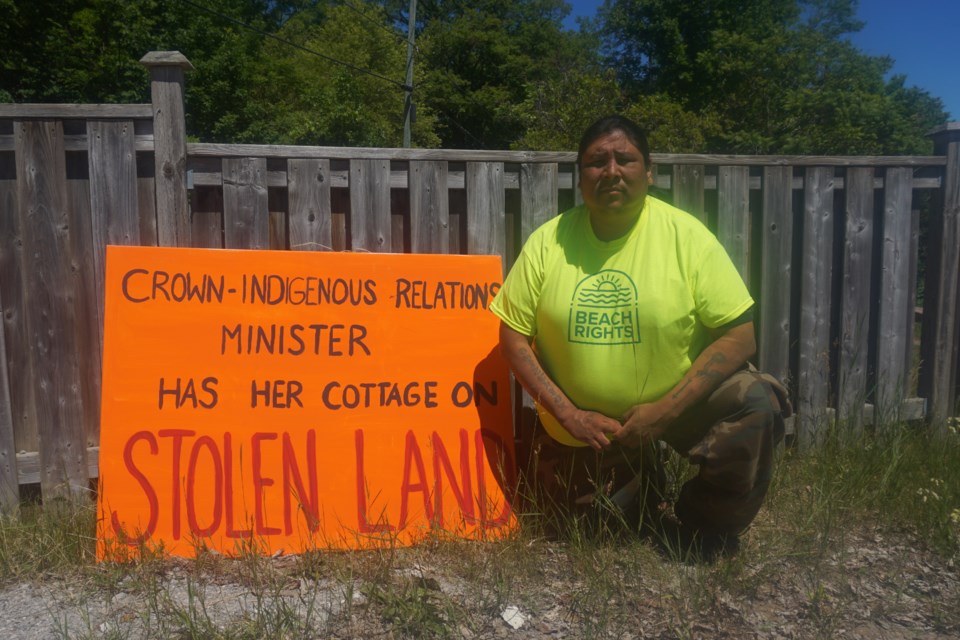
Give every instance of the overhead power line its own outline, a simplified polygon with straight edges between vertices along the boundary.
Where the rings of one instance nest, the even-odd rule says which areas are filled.
[[[412,87],[408,84],[396,81],[373,71],[349,63],[289,41],[239,20],[203,6],[189,0],[178,0],[181,2],[194,8],[222,19],[296,49],[350,69],[356,72],[376,78],[395,86],[405,91],[412,91]]]
[[[365,12],[352,3],[347,0],[340,0],[341,4],[361,16],[364,20],[386,32],[404,44],[407,44],[408,37],[388,27],[379,21],[371,17]]]
[[[416,6],[417,0],[410,0],[410,5],[408,24],[408,38],[406,72],[406,83],[411,89],[406,92],[404,112],[404,121],[403,146],[408,149],[411,145],[411,134],[414,106],[413,99],[414,51],[416,47],[415,42]]]

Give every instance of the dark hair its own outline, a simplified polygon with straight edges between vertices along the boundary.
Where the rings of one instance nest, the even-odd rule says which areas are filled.
[[[590,145],[599,138],[617,131],[623,132],[630,141],[641,153],[646,166],[650,166],[650,151],[646,133],[641,127],[631,120],[625,117],[617,115],[608,115],[596,121],[588,127],[581,137],[576,160],[578,168],[581,164],[583,154]]]

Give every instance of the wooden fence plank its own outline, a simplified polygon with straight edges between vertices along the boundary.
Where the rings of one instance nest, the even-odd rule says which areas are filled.
[[[41,488],[45,499],[86,492],[88,483],[81,393],[78,367],[79,355],[74,304],[75,288],[69,231],[62,123],[47,121],[29,121],[15,124],[19,220],[24,244],[24,286],[31,372],[36,389],[34,406],[39,430],[39,451],[41,459]]]
[[[873,167],[852,167],[847,170],[845,186],[845,230],[842,281],[838,384],[838,419],[847,422],[850,429],[857,430],[862,429],[862,409],[867,399],[871,292],[871,272],[873,260],[874,202]]]
[[[674,184],[673,205],[693,215],[705,223],[706,219],[704,207],[704,166],[695,164],[679,164],[673,166],[674,176]]]
[[[910,251],[908,260],[909,268],[909,274],[908,278],[909,290],[907,298],[910,302],[910,307],[905,310],[907,315],[907,333],[909,337],[904,355],[904,370],[909,372],[909,396],[917,395],[916,390],[919,380],[919,367],[920,363],[919,340],[916,335],[917,324],[916,311],[919,268],[920,209],[914,208],[911,212],[911,226]]]
[[[333,250],[330,167],[330,162],[326,159],[290,159],[287,164],[288,168],[288,216],[290,249],[295,250],[324,250],[328,251]]]
[[[573,170],[573,183],[572,187],[574,191],[574,203],[578,206],[583,204],[583,196],[580,187],[580,166],[575,164]],[[650,170],[656,176],[656,168],[651,166]]]
[[[6,341],[6,362],[15,441],[19,450],[39,450],[39,436],[33,399],[34,387],[30,370],[29,341],[27,337],[26,315],[22,283],[23,247],[18,214],[16,168],[14,152],[0,153],[0,275],[0,296],[4,304],[2,319]]]
[[[19,452],[16,456],[18,475],[18,481],[20,485],[38,484],[41,479],[41,463],[39,453],[35,452]],[[99,474],[99,447],[87,447],[86,456],[88,467],[88,476],[91,480],[97,478]]]
[[[928,397],[930,404],[930,420],[939,433],[945,433],[947,417],[955,414],[956,386],[960,337],[960,290],[960,252],[956,251],[960,243],[960,123],[950,123],[934,134],[935,150],[946,156],[947,164],[944,177],[944,186],[934,210],[930,227],[930,239],[924,296],[921,392]]]
[[[410,228],[411,249],[412,253],[449,253],[450,236],[449,231],[449,195],[447,187],[448,170],[446,161],[410,161],[409,166]]]
[[[764,172],[763,187],[763,221],[761,254],[762,270],[759,328],[759,365],[762,370],[773,375],[786,383],[790,383],[789,358],[791,285],[792,271],[792,167],[765,167]]]
[[[521,244],[525,243],[530,234],[538,227],[558,213],[558,166],[554,163],[525,163],[521,165],[520,175],[521,197]]]
[[[184,73],[193,69],[188,60],[178,52],[150,52],[140,62],[149,68],[151,77],[151,89],[154,123],[154,156],[158,239],[160,246],[173,246],[188,247],[192,246],[191,234],[192,230],[186,188],[186,163],[187,159],[184,88]]]
[[[11,514],[16,512],[19,502],[18,474],[16,454],[17,452],[14,434],[13,417],[9,384],[5,344],[4,325],[0,321],[0,515]],[[0,314],[4,311],[1,295],[0,297]]]
[[[137,206],[139,216],[140,246],[157,246],[158,236],[156,210],[154,169],[152,160],[143,156],[137,156],[137,190],[138,195]]]
[[[350,225],[351,249],[375,252],[390,252],[392,248],[392,225],[390,203],[390,160],[373,158],[350,160]]]
[[[279,191],[275,197],[270,197],[268,188],[268,248],[271,250],[287,250],[289,246],[288,219],[288,194],[286,190]]]
[[[898,419],[901,404],[906,396],[910,372],[905,366],[904,354],[908,352],[912,338],[909,320],[913,312],[914,302],[910,296],[912,289],[910,281],[911,272],[912,196],[911,184],[913,171],[909,168],[887,168],[885,175],[883,222],[883,246],[881,260],[880,304],[878,319],[876,405],[879,414],[877,423],[881,425]]]
[[[96,272],[88,154],[67,153],[65,158],[66,170],[67,217],[69,226],[69,240],[74,277],[72,296],[76,324],[78,380],[83,410],[82,420],[88,445],[99,440],[101,357],[102,331],[98,316],[98,305],[96,293]]]
[[[209,162],[218,159],[207,156],[189,158],[194,186],[212,186],[221,184],[220,162]],[[282,168],[268,168],[267,183],[269,188],[287,188],[287,171]],[[392,189],[406,189],[408,185],[408,173],[406,169],[395,168],[390,171],[390,185]],[[448,170],[447,189],[460,190],[465,188],[465,172],[457,169]],[[913,189],[940,189],[942,181],[939,177],[915,177],[912,182]],[[332,188],[347,188],[349,183],[348,170],[331,169],[330,180]],[[560,190],[575,189],[577,185],[576,172],[563,171],[558,174],[558,186]],[[653,175],[654,184],[657,188],[667,191],[671,190],[674,180],[671,173]],[[507,190],[519,189],[519,171],[507,169],[504,175],[504,185]],[[718,176],[708,174],[703,179],[704,193],[717,190]],[[751,191],[762,191],[762,177],[752,175],[748,184]],[[793,191],[801,191],[803,187],[803,178],[797,175],[792,182]],[[75,136],[78,142],[76,150],[86,150],[86,136]],[[835,189],[842,189],[844,178],[839,176],[834,179]],[[582,204],[582,194],[577,191],[574,195],[574,204]],[[479,160],[451,159],[451,163],[462,164],[467,161],[479,162]],[[875,187],[882,188],[882,177],[875,179]],[[3,136],[0,134],[0,153],[3,149]],[[358,150],[358,155],[367,155],[363,150]],[[745,162],[732,166],[748,166]],[[270,163],[272,156],[265,156]],[[235,157],[235,153],[224,157]],[[810,166],[809,162],[800,166]],[[72,139],[67,135],[68,142]],[[298,158],[304,155],[296,154]]]
[[[717,235],[744,281],[749,285],[750,255],[749,167],[739,167],[721,166],[718,171],[718,210]]]
[[[19,104],[6,104],[0,105],[0,117],[11,118],[38,118],[54,120],[59,119],[79,119],[102,118],[133,119],[153,117],[152,105],[148,104],[63,104],[21,103]]]
[[[194,190],[191,199],[191,238],[192,246],[198,248],[224,248],[224,210],[223,189],[202,188]]]
[[[490,150],[377,148],[337,147],[207,143],[188,143],[188,149],[191,156],[237,157],[248,156],[281,157],[285,158],[324,157],[331,159],[381,159],[405,161],[414,160],[442,160],[462,162],[545,163],[575,163],[576,151],[512,151]],[[676,165],[691,164],[712,166],[725,165],[797,167],[814,166],[943,166],[947,163],[942,156],[832,156],[689,154],[673,154],[651,153],[651,165]],[[0,105],[0,117],[4,117],[4,105]]]
[[[266,184],[266,160],[262,158],[229,158],[223,160],[224,240],[224,248],[247,249],[264,249],[270,249],[268,195]]]
[[[106,243],[117,245],[138,245],[140,241],[138,203],[136,154],[133,142],[134,126],[133,121],[89,121],[87,125],[89,141],[89,170],[91,209],[95,244]],[[98,270],[97,293],[101,296],[104,258],[104,246],[95,248],[94,254]]]
[[[830,387],[830,337],[832,262],[834,235],[834,169],[830,167],[806,169],[804,201],[803,238],[801,261],[801,291],[797,388],[797,401],[798,417],[796,433],[800,445],[806,447],[816,443],[828,422],[827,412]]]
[[[105,265],[105,248],[107,244],[137,246],[141,242],[139,223],[136,154],[134,139],[134,125],[132,121],[87,121],[88,150],[90,213],[93,264],[92,279],[93,289],[92,295],[95,312],[95,344],[85,342],[85,361],[91,365],[90,375],[84,375],[84,384],[92,386],[93,392],[84,396],[85,406],[90,404],[94,423],[87,426],[88,446],[99,442],[99,406],[103,333],[103,312]],[[84,251],[78,247],[78,254]]]
[[[491,255],[498,255],[502,256],[504,271],[507,265],[505,218],[505,195],[503,183],[504,163],[493,162],[489,163],[469,162],[466,165],[466,216],[467,220],[466,249],[468,254]]]

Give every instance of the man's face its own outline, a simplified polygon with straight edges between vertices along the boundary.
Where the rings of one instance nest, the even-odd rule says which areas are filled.
[[[582,155],[580,171],[580,188],[585,204],[592,214],[627,212],[634,212],[643,202],[649,186],[652,182],[652,176],[643,159],[642,153],[622,131],[614,131],[597,139],[587,147]]]

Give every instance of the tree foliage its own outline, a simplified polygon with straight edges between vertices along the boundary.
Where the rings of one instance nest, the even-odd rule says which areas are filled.
[[[350,146],[400,146],[402,141],[405,95],[402,84],[405,75],[406,45],[387,25],[387,17],[379,7],[368,5],[361,20],[355,10],[344,6],[331,6],[322,10],[302,11],[287,21],[277,34],[281,39],[267,42],[259,67],[254,100],[266,112],[256,129],[250,129],[250,136],[274,143]],[[420,146],[435,146],[440,143],[433,130],[435,120],[428,105],[419,110],[412,129],[412,141]],[[414,78],[423,76],[418,66]],[[292,48],[290,42],[302,48]]]
[[[563,30],[562,21],[569,9],[562,0],[482,0],[473,2],[438,2],[427,4],[419,41],[426,72],[418,98],[437,109],[440,136],[445,146],[473,148],[508,148],[524,135],[524,116],[521,107],[530,84],[556,78],[563,70],[586,65],[597,55],[588,48],[588,40],[579,34]]]
[[[861,28],[853,0],[607,0],[595,20],[582,22],[578,32],[562,26],[570,7],[562,0],[420,0],[417,7],[413,144],[426,147],[572,149],[587,124],[605,113],[622,112],[649,128],[655,150],[669,152],[886,154],[930,152],[925,132],[946,120],[941,100],[891,74],[892,60],[860,52],[847,38]],[[386,146],[402,143],[408,0],[0,0],[0,100],[23,102],[149,102],[147,72],[137,61],[150,50],[180,50],[196,67],[187,80],[188,132],[206,141]]]
[[[707,148],[713,151],[749,153],[828,153],[873,154],[908,153],[930,150],[925,131],[946,119],[941,102],[920,89],[904,90],[902,78],[885,79],[893,63],[889,58],[869,56],[855,48],[845,37],[863,27],[855,18],[854,0],[703,0],[695,4],[680,0],[607,0],[599,14],[607,63],[620,71],[619,78],[632,97],[659,92],[673,97],[688,110],[719,122],[718,134],[709,136]]]
[[[679,153],[700,151],[705,147],[708,136],[718,133],[717,123],[710,118],[688,111],[678,102],[663,94],[640,95],[630,100],[622,91],[613,72],[608,70],[594,73],[572,72],[529,85],[526,98],[520,109],[525,119],[525,134],[513,146],[517,148],[539,150],[568,150],[577,148],[581,134],[595,119],[618,112],[634,121],[647,130],[652,149]]]

